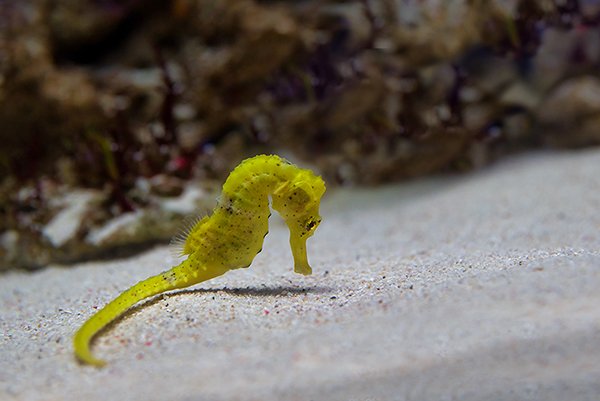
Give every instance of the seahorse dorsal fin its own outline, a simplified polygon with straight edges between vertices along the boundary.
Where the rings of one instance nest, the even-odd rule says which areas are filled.
[[[200,223],[209,217],[206,215],[189,215],[184,218],[180,229],[178,233],[171,239],[170,244],[170,249],[172,257],[177,260],[189,254],[190,252],[188,249],[186,252],[186,242],[188,238],[200,225]]]

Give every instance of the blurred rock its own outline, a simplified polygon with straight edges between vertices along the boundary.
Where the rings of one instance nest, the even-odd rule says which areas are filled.
[[[553,90],[541,105],[538,112],[538,116],[543,128],[542,133],[546,141],[555,146],[582,146],[600,143],[600,78],[584,76],[577,78],[573,78],[562,83]]]
[[[124,213],[113,217],[101,211],[101,204],[106,202],[108,194],[98,191],[78,191],[70,192],[51,200],[52,208],[56,210],[50,220],[38,230],[6,230],[0,234],[0,270],[17,267],[33,269],[52,263],[70,263],[91,258],[113,255],[125,255],[160,241],[164,242],[169,240],[181,229],[184,219],[191,214],[205,214],[214,207],[216,194],[202,186],[189,186],[180,196],[163,197],[149,197],[149,206],[134,212]]]
[[[89,191],[74,191],[67,194],[64,198],[60,200],[61,205],[61,209],[45,226],[42,230],[42,233],[53,247],[59,248],[71,241],[75,239],[78,232],[82,227],[83,220],[87,213],[89,208],[96,207],[100,205],[93,205],[94,201],[97,203],[100,198],[100,194]]]
[[[540,107],[538,115],[541,122],[547,124],[570,122],[596,114],[600,112],[600,79],[588,76],[570,79],[564,82],[553,90],[545,100]]]
[[[150,187],[151,191],[156,194],[160,196],[176,196],[180,195],[183,191],[184,182],[181,179],[164,174],[159,174],[149,179]]]
[[[516,81],[511,83],[502,94],[499,100],[502,105],[506,107],[511,107],[518,106],[528,110],[532,110],[536,109],[542,100],[542,96],[533,88],[525,83],[520,81]]]

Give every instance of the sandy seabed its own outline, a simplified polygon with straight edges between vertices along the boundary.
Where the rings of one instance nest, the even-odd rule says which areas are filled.
[[[600,150],[576,153],[531,154],[502,162],[493,167],[468,176],[436,178],[372,190],[342,190],[328,193],[322,209],[324,221],[308,244],[313,276],[294,275],[284,224],[273,217],[264,248],[251,266],[189,289],[159,296],[135,308],[102,333],[94,343],[94,353],[110,362],[103,370],[81,365],[73,359],[71,336],[86,318],[129,286],[174,264],[167,246],[128,259],[49,267],[34,273],[14,272],[0,275],[0,400],[507,400],[600,400]]]

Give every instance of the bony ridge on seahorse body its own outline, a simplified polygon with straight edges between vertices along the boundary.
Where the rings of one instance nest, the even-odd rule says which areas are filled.
[[[106,362],[93,356],[90,349],[90,342],[97,333],[139,301],[170,290],[185,288],[221,275],[230,270],[249,266],[256,255],[261,251],[263,240],[268,231],[269,205],[269,195],[272,200],[272,208],[282,216],[290,232],[290,243],[294,261],[294,271],[308,276],[312,271],[307,258],[306,241],[314,232],[321,220],[319,213],[320,200],[325,191],[324,181],[310,170],[302,169],[275,155],[261,155],[245,160],[232,171],[223,186],[222,194],[212,214],[198,221],[183,238],[181,256],[188,256],[183,262],[164,272],[137,283],[125,291],[86,321],[74,336],[74,352],[81,362],[102,367]]]

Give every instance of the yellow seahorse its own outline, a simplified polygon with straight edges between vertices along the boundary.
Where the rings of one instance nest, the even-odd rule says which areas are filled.
[[[310,170],[302,169],[275,155],[261,155],[245,160],[232,171],[223,186],[222,193],[212,214],[198,221],[184,238],[181,251],[182,256],[188,255],[186,260],[171,269],[142,281],[129,288],[86,321],[73,337],[75,356],[82,362],[97,366],[103,366],[105,362],[94,357],[90,350],[90,342],[97,333],[139,301],[166,291],[184,288],[219,276],[230,270],[249,266],[256,255],[261,251],[263,240],[268,231],[269,205],[269,195],[272,200],[272,208],[282,216],[290,231],[290,243],[294,261],[294,271],[308,276],[312,271],[307,258],[306,241],[314,232],[321,220],[319,213],[320,200],[325,191],[324,181]]]

